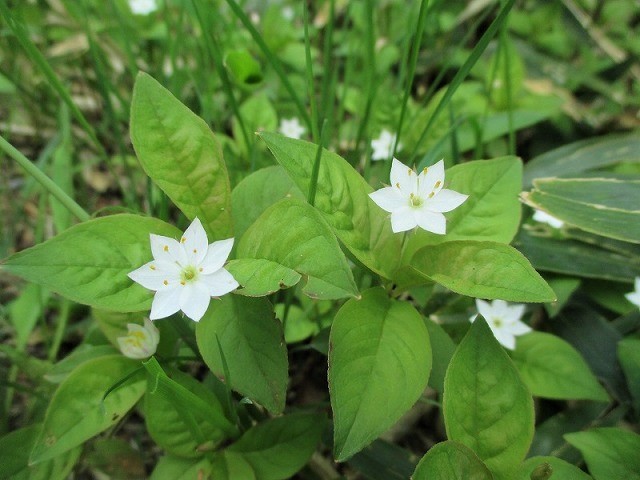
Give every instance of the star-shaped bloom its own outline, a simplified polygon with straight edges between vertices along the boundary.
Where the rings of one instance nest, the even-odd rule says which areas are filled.
[[[382,130],[379,137],[371,141],[371,146],[373,150],[371,158],[373,160],[385,160],[392,156],[394,144],[398,136],[385,129],[386,130]],[[398,143],[396,150],[399,151],[402,149],[402,144]]]
[[[564,225],[563,221],[541,210],[536,210],[532,218],[536,221],[541,223],[545,223],[556,229],[560,228]]]
[[[442,160],[418,173],[394,158],[392,165],[390,178],[391,186],[380,189],[369,195],[376,204],[386,211],[391,213],[391,219],[392,229],[394,233],[406,231],[418,226],[423,229],[438,234],[446,234],[446,220],[442,212],[448,212],[459,207],[469,196],[444,188],[444,164]]]
[[[498,342],[506,348],[514,351],[516,342],[515,337],[531,332],[531,328],[520,320],[525,310],[525,305],[521,304],[516,304],[510,305],[503,300],[495,300],[490,303],[482,300],[476,299],[476,306],[479,313],[484,317]],[[475,321],[478,315],[473,315],[470,319],[471,322]]]
[[[295,117],[290,119],[282,119],[279,128],[279,132],[288,137],[296,139],[300,139],[305,132],[305,128],[299,122],[298,118]]]
[[[211,297],[219,297],[236,289],[239,285],[232,275],[223,267],[231,251],[234,242],[233,238],[214,242],[209,245],[206,233],[197,217],[187,229],[179,241],[172,238],[151,234],[150,238],[153,260],[128,274],[130,278],[144,287],[155,292],[149,319],[154,320],[167,317],[181,310],[187,316],[196,322],[200,320],[208,308]]]
[[[628,301],[632,303],[638,307],[640,307],[640,277],[636,277],[635,280],[635,290],[625,295]]]
[[[144,326],[132,323],[127,323],[128,332],[126,336],[118,337],[117,341],[121,351],[125,356],[134,359],[145,359],[153,355],[156,351],[157,346],[159,342],[159,331],[153,324],[149,318],[144,318]]]
[[[147,15],[157,10],[158,9],[157,0],[129,0],[129,6],[133,14],[138,15]]]

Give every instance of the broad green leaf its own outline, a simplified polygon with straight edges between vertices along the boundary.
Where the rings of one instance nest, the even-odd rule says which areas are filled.
[[[450,361],[454,353],[456,346],[447,333],[441,326],[430,319],[426,318],[424,322],[429,334],[432,351],[433,363],[431,373],[429,380],[429,385],[441,394],[443,392],[445,375]]]
[[[272,103],[264,92],[260,92],[250,97],[241,105],[239,109],[249,136],[249,142],[256,142],[254,133],[264,131],[275,131],[278,125],[277,113]],[[245,153],[249,151],[249,147],[245,142],[241,127],[239,121],[234,117],[232,126],[234,137],[239,145]]]
[[[621,162],[640,162],[640,135],[635,132],[629,134],[621,135],[617,134],[575,142],[547,152],[534,158],[527,163],[524,170],[524,188],[531,188],[534,179],[539,178],[574,176],[583,172],[611,166]]]
[[[334,455],[337,461],[343,461],[359,451],[396,422],[419,398],[427,384],[431,367],[431,351],[428,332],[421,316],[409,303],[390,299],[382,287],[364,291],[360,300],[353,299],[344,304],[336,315],[331,329],[329,359],[329,385],[334,424]]]
[[[146,386],[140,362],[125,358],[120,355],[111,355],[102,357],[83,363],[61,383],[50,402],[46,412],[42,431],[31,453],[30,462],[37,463],[53,458],[81,444],[120,421],[125,414],[134,406],[144,393]]]
[[[268,208],[245,233],[238,247],[237,254],[242,261],[246,258],[264,260],[276,263],[274,271],[269,273],[274,267],[267,264],[253,266],[261,273],[252,272],[250,268],[236,268],[232,273],[240,275],[235,279],[248,288],[252,295],[263,295],[291,285],[296,278],[295,271],[304,276],[307,280],[302,292],[313,298],[322,299],[336,299],[356,296],[358,292],[349,266],[341,250],[338,242],[320,213],[308,204],[299,200],[287,198]]]
[[[235,237],[240,239],[252,223],[269,207],[285,197],[303,198],[302,194],[282,167],[278,165],[264,168],[257,171],[242,180],[232,191],[232,207]]]
[[[232,232],[230,185],[220,145],[206,123],[191,111],[149,75],[140,72],[135,83],[131,107],[131,139],[138,158],[145,172],[189,219],[199,217],[208,235],[209,241],[224,239],[230,237]]]
[[[416,463],[415,455],[410,451],[395,444],[381,439],[376,439],[369,445],[349,459],[346,463],[359,472],[366,478],[370,480],[407,480],[411,475],[415,469]]]
[[[598,382],[583,358],[570,344],[555,335],[539,332],[530,332],[529,334],[518,337],[515,350],[511,355],[523,381],[534,396],[556,399],[579,399],[606,402],[610,399],[606,392]]]
[[[618,343],[617,348],[618,358],[624,372],[629,390],[631,394],[636,412],[640,414],[640,339],[634,338],[625,338]]]
[[[518,480],[536,480],[531,474],[542,465],[547,465],[552,473],[550,480],[592,480],[592,477],[575,466],[559,458],[550,456],[538,456],[529,458],[524,462],[520,468]]]
[[[453,441],[446,441],[437,444],[431,448],[418,464],[411,478],[413,480],[493,480],[492,474],[474,452],[463,444]]]
[[[225,55],[224,64],[229,71],[236,82],[241,86],[254,87],[263,81],[263,76],[261,66],[251,55],[246,49],[231,50]]]
[[[200,458],[190,459],[181,458],[173,456],[163,456],[159,460],[150,476],[150,480],[184,480],[205,479],[209,478],[211,471],[211,464],[209,460]]]
[[[16,346],[20,349],[24,349],[27,343],[29,337],[37,322],[41,317],[50,294],[47,290],[36,284],[31,284],[24,287],[18,297],[7,305],[10,320],[16,332]]]
[[[402,237],[392,233],[388,214],[378,207],[367,195],[374,190],[346,161],[336,154],[324,149],[320,159],[315,205],[341,241],[354,256],[368,268],[386,278],[391,278],[399,263],[399,255]],[[266,143],[278,162],[283,166],[305,196],[309,193],[312,171],[318,145],[272,133],[261,133],[261,137]]]
[[[262,258],[258,259],[252,258],[242,258],[230,261],[226,266],[227,269],[240,284],[242,287],[235,292],[242,295],[258,297],[263,296],[273,293],[281,289],[285,289],[294,286],[302,279],[302,274],[275,261]]]
[[[69,354],[50,368],[43,377],[51,383],[60,383],[67,378],[70,373],[82,364],[90,360],[109,355],[110,356],[121,353],[111,345],[98,345],[82,344]]]
[[[510,243],[518,230],[521,213],[521,204],[517,196],[521,193],[522,173],[522,162],[516,157],[511,156],[490,160],[475,161],[455,166],[445,172],[445,182],[450,189],[470,196],[461,206],[446,214],[447,220],[447,235],[438,235],[419,229],[409,237],[404,256],[407,260],[423,246],[458,240],[494,241],[501,243]]]
[[[523,229],[518,236],[514,244],[530,261],[535,268],[539,270],[565,274],[574,276],[619,281],[632,282],[635,277],[640,275],[640,261],[626,256],[606,251],[591,245],[576,241],[560,240],[535,236]]]
[[[457,349],[447,371],[444,388],[443,411],[448,439],[462,443],[473,450],[492,472],[497,480],[510,479],[528,451],[534,432],[534,409],[531,395],[519,376],[518,371],[504,350],[495,339],[485,320],[479,317],[472,325]]]
[[[640,180],[622,180],[611,178],[585,178],[583,179],[547,179],[534,181],[534,190],[522,195],[525,202],[533,208],[543,210],[560,219],[583,230],[607,237],[640,244],[640,211],[637,206],[640,202]]]
[[[152,259],[149,237],[150,233],[175,237],[181,234],[176,228],[157,219],[128,214],[120,214],[95,219],[73,226],[52,239],[11,256],[0,265],[1,269],[48,288],[74,301],[107,310],[125,312],[149,310],[153,293],[127,278],[127,274]]]
[[[169,378],[153,357],[144,363],[147,373],[148,386],[145,396],[145,424],[150,435],[157,444],[170,454],[182,457],[196,457],[204,455],[204,451],[213,449],[228,437],[237,434],[236,427],[224,416],[222,404],[212,392],[193,378],[177,370],[170,371],[173,378]]]
[[[614,479],[635,480],[640,479],[640,435],[620,428],[596,428],[583,432],[571,433],[564,436],[568,443],[577,448],[583,455],[591,474],[595,480],[610,480]]]
[[[284,409],[288,369],[288,362],[281,322],[275,318],[272,306],[266,299],[228,295],[212,303],[204,317],[196,326],[196,337],[199,349],[207,366],[218,376],[225,376],[225,370],[223,366],[222,355],[227,365],[229,376],[226,381],[230,387],[263,405],[273,413],[280,413]],[[219,343],[222,349],[222,354],[219,349]]]
[[[442,244],[421,248],[412,258],[411,266],[425,277],[444,286],[457,293],[473,297],[489,299],[500,299],[516,302],[549,302],[555,300],[555,294],[524,256],[512,247],[497,242],[453,241]]]
[[[326,418],[321,414],[292,413],[281,417],[270,419],[250,429],[236,442],[219,454],[218,458],[214,462],[214,478],[233,480],[254,478],[258,480],[282,480],[290,478],[307,463],[319,442],[326,423]],[[246,472],[240,476],[240,471]],[[250,471],[253,477],[248,476]]]
[[[33,465],[29,465],[29,455],[42,427],[42,424],[35,424],[28,427],[15,430],[0,438],[0,478],[16,480],[66,480],[81,455],[81,448],[75,448],[67,451],[49,460]]]

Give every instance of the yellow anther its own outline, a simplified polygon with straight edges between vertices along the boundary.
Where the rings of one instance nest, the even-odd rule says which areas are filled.
[[[408,175],[410,175],[414,172],[413,171],[410,167],[408,170]]]
[[[199,272],[202,272],[203,270],[203,269],[201,266],[199,269]]]
[[[156,270],[156,267],[154,265],[150,265],[150,269],[152,270]]]
[[[168,281],[166,280],[164,280],[163,283],[166,287],[168,285]]]
[[[423,169],[423,173],[427,173],[428,169],[428,167],[424,167]]]
[[[197,253],[197,249],[193,249],[193,253]]]
[[[181,279],[180,284],[184,286],[186,283],[183,279],[182,281]]]
[[[181,239],[181,243],[185,243],[186,241],[186,237],[183,236]]]
[[[168,245],[165,245],[163,248],[164,251],[167,252],[169,251],[169,249]]]
[[[438,188],[441,184],[442,183],[441,181],[437,181],[435,184],[434,188]]]
[[[435,194],[436,193],[432,191],[432,192],[429,193],[428,198],[432,198]]]
[[[399,190],[400,189],[400,185],[398,181],[396,184],[396,186]]]

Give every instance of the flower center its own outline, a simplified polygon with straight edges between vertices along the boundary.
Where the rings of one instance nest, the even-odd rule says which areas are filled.
[[[181,282],[183,285],[187,282],[190,282],[196,280],[198,276],[198,271],[194,266],[190,265],[185,267],[184,267],[181,272]]]
[[[423,205],[424,201],[423,200],[419,195],[415,195],[414,193],[411,193],[409,197],[410,205],[411,207],[416,208],[417,208]]]
[[[499,328],[503,325],[503,321],[502,318],[498,317],[493,317],[492,320],[493,325],[497,328]]]

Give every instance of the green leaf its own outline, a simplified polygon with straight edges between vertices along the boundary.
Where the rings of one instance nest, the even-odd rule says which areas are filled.
[[[47,381],[53,383],[60,383],[66,379],[70,373],[82,364],[90,360],[109,355],[119,354],[120,352],[111,345],[93,345],[86,343],[80,345],[69,354],[59,361],[48,370],[44,376]]]
[[[150,476],[150,480],[183,480],[206,479],[210,477],[211,469],[211,462],[207,459],[186,459],[173,456],[162,456]]]
[[[224,59],[224,64],[231,74],[234,79],[239,85],[253,87],[262,82],[263,78],[262,70],[260,65],[251,55],[246,49],[241,49],[228,52]]]
[[[243,287],[235,292],[242,295],[257,297],[264,296],[282,289],[286,289],[295,285],[301,280],[302,275],[294,270],[274,261],[263,259],[242,258],[230,261],[225,267]]]
[[[149,237],[151,233],[166,236],[176,237],[181,234],[176,228],[157,219],[128,214],[120,214],[95,219],[73,226],[54,238],[13,255],[5,260],[2,269],[30,281],[44,286],[74,301],[107,310],[125,312],[149,310],[153,293],[127,278],[127,274],[152,259]]]
[[[500,299],[516,302],[549,302],[555,300],[555,294],[524,256],[510,246],[494,242],[454,241],[422,248],[412,257],[411,266],[425,277],[444,286],[457,293],[477,298]]]
[[[241,105],[239,110],[247,130],[250,134],[250,141],[255,142],[254,132],[269,131],[276,130],[278,125],[277,114],[272,104],[265,92],[260,92],[250,97]],[[245,153],[249,151],[249,147],[245,142],[241,127],[239,121],[234,116],[232,126],[234,137]]]
[[[233,480],[241,478],[254,478],[258,480],[278,480],[290,478],[305,465],[320,441],[327,419],[321,414],[294,413],[265,421],[250,429],[236,442],[224,450],[214,462],[214,478]],[[244,475],[239,475],[238,468],[247,471]],[[248,465],[254,477],[248,477]]]
[[[550,480],[591,480],[593,478],[575,466],[559,458],[550,456],[535,456],[527,459],[520,468],[518,480],[538,480],[530,475],[541,465],[548,465],[552,472]]]
[[[248,288],[252,295],[264,295],[296,283],[302,274],[307,280],[302,292],[313,298],[320,299],[336,299],[356,296],[358,292],[349,266],[334,235],[319,212],[303,201],[288,198],[268,208],[247,231],[239,244],[237,253],[242,261],[246,258],[264,260],[276,263],[278,265],[259,264],[253,266],[260,271],[258,275],[249,268],[236,268],[232,273],[238,273],[237,280]],[[275,267],[272,273],[267,272]],[[296,280],[295,272],[299,273]]]
[[[636,208],[640,201],[640,180],[621,180],[613,178],[586,178],[584,179],[547,179],[534,181],[534,190],[522,195],[525,202],[533,208],[543,210],[560,219],[583,230],[607,237],[640,244],[640,211]]]
[[[447,235],[438,235],[418,229],[409,239],[404,255],[407,259],[423,246],[458,240],[494,241],[501,243],[510,243],[518,230],[521,213],[521,204],[517,196],[521,193],[522,175],[522,162],[516,157],[509,156],[491,160],[474,161],[452,167],[446,171],[446,180],[447,188],[470,196],[460,207],[447,214]]]
[[[526,455],[534,434],[534,413],[532,397],[520,378],[517,369],[494,337],[485,320],[479,317],[472,325],[457,349],[447,371],[443,400],[443,411],[448,439],[460,442],[470,448],[482,459],[498,480],[509,479]]]
[[[288,362],[281,322],[275,318],[271,304],[265,298],[253,298],[234,295],[228,295],[212,303],[206,314],[196,327],[196,337],[199,349],[206,364],[217,376],[225,376],[221,355],[224,355],[230,378],[225,378],[230,387],[263,405],[273,413],[280,413],[284,409],[288,369]],[[223,348],[221,354],[218,344]]]
[[[135,83],[131,107],[131,139],[139,160],[145,172],[189,219],[199,217],[208,235],[209,241],[224,239],[232,235],[230,187],[221,147],[206,123],[191,111],[149,75],[140,72]]]
[[[437,444],[431,448],[421,460],[411,478],[413,480],[493,480],[492,474],[474,452],[464,445],[454,441],[446,441]]]
[[[240,239],[252,223],[269,207],[285,197],[304,198],[302,194],[281,166],[271,166],[257,171],[242,180],[232,191],[232,208],[234,224],[235,239]]]
[[[401,244],[401,236],[393,234],[387,213],[378,207],[368,196],[374,189],[343,159],[335,153],[323,149],[320,161],[317,188],[314,207],[319,210],[340,240],[357,259],[374,272],[390,279],[399,263],[399,255]],[[305,196],[308,195],[317,145],[307,142],[265,132],[260,135],[278,161],[285,169]]]
[[[30,463],[38,463],[55,457],[81,444],[120,421],[125,414],[134,406],[144,393],[146,387],[140,362],[125,358],[120,355],[110,355],[85,362],[72,372],[56,391],[46,411],[43,428],[30,457]],[[117,384],[126,379],[126,381],[114,388]]]
[[[42,427],[42,424],[35,424],[28,427],[15,430],[0,438],[0,478],[16,480],[66,480],[79,459],[82,450],[78,447],[67,451],[51,459],[35,465],[29,465],[29,455]]]
[[[131,444],[130,440],[125,438],[102,438],[92,442],[90,451],[83,457],[83,464],[87,466],[94,473],[95,477],[102,476],[113,479],[122,479],[141,480],[147,478],[142,452]]]
[[[148,432],[156,443],[170,454],[182,457],[196,457],[204,455],[204,451],[213,449],[228,437],[237,434],[236,427],[225,418],[222,405],[214,393],[190,376],[176,370],[171,371],[172,377],[170,379],[153,357],[144,363],[147,373],[148,388],[145,397],[145,422]]]
[[[640,435],[620,428],[596,428],[585,432],[571,433],[564,436],[568,443],[579,449],[584,457],[590,472],[595,480],[610,480],[615,479],[636,480],[640,478]]]
[[[430,319],[425,318],[424,322],[429,334],[430,342],[432,349],[433,363],[431,373],[429,380],[429,385],[441,394],[444,388],[444,378],[450,361],[455,351],[456,346],[447,333],[441,326]]]
[[[628,387],[633,400],[634,409],[640,414],[640,339],[634,338],[626,338],[617,343],[617,352],[619,361],[625,375]]]
[[[546,398],[559,399],[579,399],[606,402],[610,399],[606,392],[598,382],[581,355],[568,343],[555,335],[539,332],[530,332],[529,334],[518,337],[515,351],[511,352],[511,357],[519,371],[522,379],[533,395]]]
[[[336,315],[331,329],[329,359],[329,385],[334,422],[334,454],[337,461],[343,461],[359,451],[396,422],[419,398],[427,384],[431,367],[431,351],[428,332],[421,316],[409,303],[390,299],[382,287],[364,291],[360,300],[351,299],[343,305]]]
[[[19,349],[23,349],[27,344],[30,335],[40,318],[47,303],[50,293],[46,290],[35,284],[31,284],[24,287],[19,296],[8,305],[8,309],[9,317],[16,333],[16,344]]]

